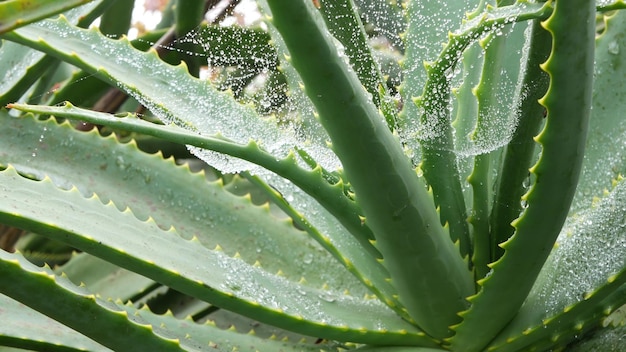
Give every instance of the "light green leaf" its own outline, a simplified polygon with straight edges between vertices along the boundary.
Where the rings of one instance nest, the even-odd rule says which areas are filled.
[[[0,320],[6,323],[0,325],[0,345],[17,347],[30,350],[43,350],[53,352],[86,351],[85,350],[96,352],[105,351],[112,351],[107,348],[80,334],[59,322],[36,311],[4,295],[0,295]]]
[[[29,89],[32,84],[40,78],[43,72],[50,68],[54,68],[53,64],[57,60],[40,52],[15,43],[2,40],[0,47],[0,106],[4,106],[8,103],[18,101],[23,94]],[[78,24],[79,26],[89,24],[92,19],[100,14],[105,4],[111,0],[99,0],[69,11],[66,14],[69,22]],[[0,6],[4,6],[8,2],[4,2]],[[58,4],[61,2],[57,1],[54,3]]]
[[[18,175],[14,168],[10,167],[0,173],[2,192],[0,200],[0,222],[28,229],[65,242],[79,249],[136,272],[184,293],[245,315],[252,315],[258,320],[307,335],[365,343],[406,344],[433,346],[433,342],[421,332],[403,320],[377,300],[357,298],[333,291],[312,288],[269,273],[259,267],[250,265],[237,258],[230,257],[218,250],[208,250],[195,239],[185,240],[178,236],[173,229],[166,231],[159,228],[152,220],[140,221],[129,211],[120,212],[111,202],[105,205],[95,196],[86,199],[75,189],[67,191],[56,188],[50,180],[32,181]]]
[[[63,273],[76,285],[83,284],[92,292],[106,298],[125,301],[134,299],[135,297],[144,293],[157,284],[153,281],[142,276],[85,253],[80,253],[73,256],[68,262],[54,270],[57,274]]]
[[[620,10],[605,21],[606,28],[596,41],[596,54],[593,105],[586,150],[581,177],[571,211],[575,212],[588,208],[593,198],[601,196],[604,189],[611,189],[611,179],[616,178],[618,174],[626,174],[626,154],[624,144],[626,133],[626,121],[623,117],[626,106],[626,90],[617,88],[622,84],[619,78],[626,75],[626,65],[621,64],[626,61],[626,38],[622,35],[626,29],[626,12]]]
[[[295,132],[278,127],[274,120],[260,118],[252,107],[239,104],[229,93],[218,91],[207,82],[196,79],[189,75],[184,66],[172,67],[159,60],[155,52],[143,53],[136,50],[124,38],[117,41],[106,38],[95,29],[89,30],[82,30],[69,25],[65,19],[55,21],[45,20],[4,35],[5,39],[9,39],[45,52],[68,62],[117,86],[132,96],[158,116],[164,122],[173,123],[190,130],[210,135],[220,134],[234,142],[245,145],[252,139],[270,153],[279,157],[285,157],[295,145],[299,145]],[[262,173],[262,169],[239,159],[228,158],[216,153],[192,148],[193,152],[213,166],[224,172],[235,172],[245,170]],[[307,150],[319,163],[331,169],[337,168],[338,164],[334,155],[327,147],[317,144],[314,149],[312,144]]]
[[[270,272],[282,271],[285,276],[297,282],[303,276],[312,287],[320,287],[326,284],[337,289],[350,291],[359,296],[368,292],[345,270],[337,266],[337,262],[314,241],[286,220],[280,221],[270,214],[267,206],[253,206],[248,197],[237,197],[224,191],[220,182],[208,183],[203,174],[191,174],[187,168],[174,166],[172,161],[163,161],[159,155],[151,156],[138,152],[133,144],[121,145],[111,138],[100,139],[95,132],[85,134],[72,130],[68,124],[57,126],[53,120],[37,123],[32,117],[14,119],[0,113],[0,121],[4,121],[5,128],[0,131],[0,164],[12,163],[21,172],[49,175],[56,184],[68,187],[73,184],[86,195],[96,193],[105,201],[112,200],[121,210],[129,206],[140,219],[152,217],[161,228],[176,227],[181,236],[188,238],[196,236],[202,244],[211,249],[219,244],[229,256],[237,253],[251,265],[258,261]],[[151,134],[171,140],[229,152],[237,152],[236,156],[249,157],[271,169],[281,170],[303,182],[303,186],[330,200],[349,202],[339,188],[328,185],[317,172],[301,169],[290,159],[278,160],[260,150],[253,144],[241,146],[219,138],[201,136],[177,127],[159,125],[132,118],[118,118],[111,115],[67,106],[62,108],[41,106],[30,108],[44,113],[87,120]],[[316,202],[309,197],[298,195],[307,199],[308,209],[322,217],[324,227],[317,229],[328,235],[335,246],[352,248],[344,254],[358,271],[378,271],[380,279],[368,278],[385,286],[380,264],[360,249],[359,243],[331,216]],[[355,226],[360,227],[357,210],[348,203],[341,211],[354,218]],[[68,159],[62,165],[54,161],[58,158]],[[95,184],[92,179],[102,179]],[[69,166],[73,171],[67,172]]]
[[[497,261],[491,264],[492,273],[479,282],[480,292],[468,299],[472,304],[469,310],[460,314],[464,321],[455,327],[456,335],[451,338],[453,348],[479,352],[514,317],[530,291],[565,221],[576,187],[584,153],[584,147],[591,105],[595,27],[595,2],[590,0],[579,0],[576,5],[558,2],[551,17],[543,24],[553,37],[553,48],[550,58],[542,67],[550,76],[550,88],[541,101],[548,111],[547,124],[536,140],[542,146],[542,155],[531,171],[536,176],[536,181],[524,197],[529,206],[513,225],[517,232],[502,247],[506,253]],[[493,306],[499,307],[495,312]]]
[[[0,34],[4,33],[31,23],[51,16],[92,1],[93,0],[66,0],[62,1],[52,0],[9,0],[0,3]]]
[[[563,229],[555,247],[545,264],[531,292],[515,318],[495,341],[494,345],[507,345],[508,339],[515,339],[519,348],[539,339],[541,335],[557,335],[557,330],[546,322],[563,321],[575,321],[585,327],[595,324],[609,312],[626,303],[626,296],[623,292],[626,287],[623,283],[621,289],[606,292],[621,292],[600,303],[596,303],[591,311],[571,312],[573,307],[589,305],[589,299],[596,299],[596,290],[603,290],[605,286],[615,285],[614,281],[623,280],[624,272],[620,277],[614,278],[626,265],[626,226],[624,215],[626,208],[626,181],[620,180],[611,192],[588,209],[578,213],[571,218]],[[527,333],[522,336],[516,336],[521,331],[533,331],[533,334]],[[566,319],[559,317],[565,314],[575,315]]]
[[[82,287],[75,286],[64,277],[57,277],[48,267],[40,268],[29,262],[21,255],[0,251],[0,273],[2,277],[0,281],[0,292],[36,310],[114,350],[122,350],[127,348],[137,351],[180,351],[181,347],[177,341],[159,336],[153,333],[152,327],[128,315],[111,302],[101,300]],[[75,314],[68,314],[69,307],[75,310]]]

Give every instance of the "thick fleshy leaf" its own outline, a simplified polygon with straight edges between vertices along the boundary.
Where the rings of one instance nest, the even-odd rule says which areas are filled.
[[[0,3],[0,34],[26,25],[31,23],[65,11],[92,1],[93,0],[67,0],[63,1],[51,0],[9,0]]]
[[[252,139],[269,152],[279,157],[285,157],[294,146],[298,145],[298,137],[293,130],[278,127],[275,121],[260,117],[252,107],[239,104],[228,92],[221,92],[206,82],[194,78],[188,74],[184,66],[173,67],[162,62],[154,52],[142,53],[133,48],[125,38],[116,41],[106,38],[95,29],[83,30],[70,26],[64,18],[56,21],[45,20],[4,35],[6,39],[19,42],[50,54],[77,66],[123,89],[158,116],[163,121],[176,124],[188,129],[210,135],[220,134],[233,141],[245,145]],[[208,163],[224,172],[234,172],[246,170],[256,172],[262,172],[261,168],[255,167],[250,163],[211,152],[191,149]],[[328,148],[319,144],[311,145],[306,150],[322,165],[331,169],[337,168],[338,164],[334,155]]]
[[[144,155],[131,145],[122,145],[73,130],[64,124],[58,131],[53,121],[38,124],[31,118],[20,120],[5,116],[7,129],[0,131],[0,144],[6,152],[0,152],[0,163],[12,163],[21,171],[49,175],[58,185],[73,184],[86,194],[93,192],[106,196],[122,209],[128,205],[142,220],[150,216],[164,229],[174,225],[185,238],[196,236],[208,249],[219,245],[229,254],[237,253],[250,264],[258,261],[270,272],[282,271],[285,276],[295,281],[303,277],[316,288],[325,285],[363,295],[368,292],[347,271],[336,267],[337,262],[302,232],[297,230],[287,221],[280,221],[270,214],[266,206],[260,207],[253,206],[248,198],[237,197],[225,192],[220,183],[208,183],[201,173],[194,175],[181,168],[172,168],[172,163],[163,161],[160,157]],[[299,185],[315,190],[316,194],[330,199],[347,201],[340,188],[328,185],[317,170],[309,171],[299,168],[292,159],[277,160],[252,144],[243,147],[220,138],[204,137],[177,127],[159,125],[132,118],[117,118],[112,115],[75,108],[68,105],[62,108],[41,106],[27,108],[33,111],[71,118],[82,118],[89,121],[153,135],[173,141],[230,153],[259,163],[269,168],[284,172],[305,183]],[[362,250],[358,243],[332,216],[328,215],[314,220],[315,232],[322,231],[329,240],[318,240],[323,245],[329,241],[333,247],[343,247],[343,254],[334,256],[351,262],[351,270],[364,273],[375,272],[364,276],[379,287],[389,287],[383,269],[372,254]],[[310,211],[321,216],[327,211],[309,197],[301,196],[306,199]],[[75,155],[61,166],[53,161],[59,153]],[[100,146],[86,147],[94,137],[99,141]],[[95,183],[88,180],[104,177],[103,182]],[[348,211],[347,215],[335,215],[350,217],[349,203],[342,211]],[[358,213],[351,215],[357,223],[360,228]],[[70,173],[64,172],[70,165],[74,171]],[[64,148],[49,148],[57,144]],[[279,182],[274,181],[275,187],[280,187]],[[366,237],[363,241],[371,247]],[[305,204],[301,200],[293,204]],[[390,292],[385,299],[392,297]]]
[[[322,289],[315,289],[267,272],[260,267],[247,264],[240,259],[227,256],[218,249],[210,250],[200,244],[197,239],[187,240],[177,235],[174,230],[163,231],[152,220],[140,221],[128,210],[121,212],[111,203],[105,205],[95,196],[85,199],[76,188],[68,191],[59,189],[47,178],[42,181],[29,180],[17,174],[14,168],[10,167],[1,173],[2,197],[0,201],[0,221],[44,234],[53,239],[61,240],[77,248],[133,271],[192,296],[245,315],[251,315],[260,321],[305,334],[364,343],[417,344],[433,346],[433,342],[421,332],[400,318],[392,311],[375,299],[362,299]]]
[[[626,123],[623,117],[626,104],[626,90],[621,87],[620,77],[626,75],[626,66],[621,64],[626,58],[626,39],[622,34],[626,28],[626,14],[623,10],[606,19],[604,32],[596,39],[596,54],[593,105],[589,134],[581,178],[571,211],[574,212],[588,208],[593,198],[601,196],[604,189],[611,189],[611,181],[619,174],[626,174],[626,155],[625,140]]]
[[[156,347],[159,351],[164,350],[164,345],[171,345],[177,350],[204,351],[258,350],[269,351],[319,351],[322,346],[310,345],[282,340],[258,338],[253,331],[240,333],[233,329],[223,330],[218,328],[212,323],[198,324],[190,319],[179,319],[169,314],[157,315],[146,309],[139,310],[130,304],[123,305],[91,295],[82,287],[74,286],[64,277],[54,276],[48,268],[38,268],[27,262],[18,255],[4,254],[0,253],[1,260],[11,260],[13,264],[20,264],[22,274],[19,283],[7,291],[12,294],[20,289],[37,287],[42,301],[47,303],[32,302],[32,296],[26,301],[55,319],[45,316],[5,296],[0,296],[2,304],[1,316],[12,323],[0,326],[3,330],[0,342],[18,347],[49,351],[110,351],[107,348],[63,325],[59,321],[89,335],[116,350],[151,351]],[[88,308],[74,314],[66,314],[66,305],[82,305],[83,301]],[[163,341],[161,346],[153,344],[146,336]],[[136,330],[143,331],[143,336],[133,335]]]
[[[2,276],[0,283],[0,292],[76,330],[113,350],[130,349],[137,351],[180,351],[181,347],[178,341],[154,334],[152,327],[128,315],[113,303],[99,299],[83,287],[73,285],[66,277],[57,277],[48,267],[40,268],[27,261],[23,256],[0,251],[0,272]],[[76,314],[67,314],[69,307],[76,310]]]
[[[622,294],[626,287],[622,283],[621,294],[613,294],[612,298],[597,302],[588,311],[572,312],[579,306],[590,305],[590,300],[596,299],[597,290],[603,290],[605,286],[615,285],[614,281],[621,279],[613,277],[626,266],[626,224],[623,217],[626,212],[626,181],[620,180],[611,192],[588,209],[571,218],[562,231],[555,248],[546,262],[528,298],[514,319],[492,344],[504,348],[509,344],[511,349],[518,348],[527,348],[543,338],[560,336],[558,343],[567,342],[568,335],[552,326],[557,321],[574,321],[581,325],[576,328],[570,327],[573,333],[581,334],[581,330],[597,325],[600,319],[626,302],[626,295]],[[572,315],[566,319],[560,316]],[[515,339],[515,344],[507,343]]]
[[[435,226],[438,216],[422,179],[418,177],[403,152],[402,146],[386,125],[382,116],[363,87],[356,74],[337,51],[335,44],[317,11],[310,2],[302,0],[289,2],[267,1],[272,11],[272,21],[281,34],[291,54],[291,61],[302,77],[306,92],[319,113],[321,122],[331,138],[333,149],[341,160],[347,176],[356,194],[357,201],[362,207],[366,220],[375,235],[377,247],[383,255],[385,265],[399,294],[399,299],[412,317],[424,330],[438,338],[445,336],[450,325],[457,320],[456,312],[465,308],[464,297],[470,295],[473,288],[467,267],[442,226]]]
[[[542,155],[531,171],[536,178],[530,190],[523,198],[529,203],[522,216],[513,224],[517,232],[501,246],[506,252],[496,263],[489,264],[493,272],[480,282],[480,292],[468,299],[472,305],[468,311],[461,313],[464,322],[455,327],[456,335],[451,339],[453,348],[463,348],[468,351],[480,351],[514,317],[530,291],[565,221],[576,187],[584,153],[584,147],[591,104],[595,27],[595,2],[588,0],[580,0],[576,6],[558,3],[549,19],[543,24],[553,37],[553,48],[550,58],[542,67],[550,76],[550,88],[540,102],[548,112],[547,122],[544,129],[536,139],[542,148]],[[573,20],[574,16],[580,20]]]
[[[0,325],[0,345],[7,346],[12,346],[24,349],[33,350],[44,350],[52,352],[63,351],[63,352],[88,350],[94,352],[107,351],[111,350],[78,333],[70,328],[53,319],[42,314],[4,295],[0,295],[0,319],[5,323]]]
[[[4,106],[8,103],[17,101],[30,87],[36,81],[41,78],[42,73],[49,69],[54,67],[53,63],[57,60],[42,53],[20,45],[15,43],[2,40],[0,47],[0,106]],[[101,13],[102,5],[109,1],[99,0],[72,10],[68,11],[66,15],[69,22],[80,25],[84,25],[88,24]]]
[[[73,256],[68,262],[61,266],[54,269],[55,273],[66,275],[70,281],[77,285],[83,284],[92,292],[105,298],[125,301],[132,300],[154,287],[158,285],[153,281],[135,273],[121,268],[115,265],[98,258],[85,253],[80,253]]]

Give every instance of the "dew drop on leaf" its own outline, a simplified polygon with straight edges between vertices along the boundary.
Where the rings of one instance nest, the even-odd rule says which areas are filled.
[[[614,55],[618,55],[620,50],[619,43],[616,41],[611,41],[608,45],[608,52]]]

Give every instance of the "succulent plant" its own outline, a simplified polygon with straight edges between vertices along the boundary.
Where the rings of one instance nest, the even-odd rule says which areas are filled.
[[[240,1],[225,1],[221,14],[216,1],[169,0],[159,26],[128,40],[133,1],[86,1],[8,0],[0,3],[0,105],[0,214],[0,347],[45,351],[347,351],[620,351],[625,348],[626,260],[626,154],[623,115],[626,99],[626,14],[623,0],[480,1],[258,0],[259,22],[218,24]]]

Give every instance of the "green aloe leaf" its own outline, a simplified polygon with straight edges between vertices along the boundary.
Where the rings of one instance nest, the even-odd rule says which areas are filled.
[[[0,295],[0,319],[5,322],[12,322],[10,323],[0,324],[0,344],[3,346],[11,346],[27,350],[43,350],[53,352],[73,352],[89,350],[94,352],[107,351],[111,350],[97,343],[83,335],[51,318],[44,315],[4,295]]]
[[[39,22],[4,35],[5,39],[9,39],[48,53],[76,66],[124,90],[153,112],[164,122],[173,123],[191,130],[211,135],[220,134],[233,141],[245,145],[251,139],[276,156],[285,157],[297,143],[297,138],[292,131],[278,127],[273,119],[261,119],[252,107],[240,104],[227,92],[221,92],[206,82],[193,78],[182,66],[172,67],[159,60],[155,53],[140,53],[130,45],[126,39],[115,41],[102,36],[96,29],[82,30],[69,25],[65,19],[55,21],[47,20]],[[194,149],[198,156],[224,172],[234,172],[246,170],[262,173],[262,169],[237,159],[227,158],[222,155]],[[318,144],[306,150],[322,165],[335,169],[337,165],[336,159],[329,149]]]
[[[80,331],[86,333],[114,350],[125,350],[130,349],[139,351],[152,349],[167,350],[163,345],[171,345],[176,350],[209,351],[229,351],[234,349],[245,351],[249,348],[266,351],[319,351],[319,346],[274,339],[265,339],[255,336],[254,331],[237,332],[233,329],[223,330],[218,328],[210,321],[203,324],[196,323],[190,319],[178,319],[171,314],[157,315],[151,312],[147,308],[139,309],[130,304],[125,305],[102,299],[87,292],[84,287],[74,286],[64,276],[54,276],[48,268],[38,268],[27,262],[18,254],[0,254],[0,260],[9,260],[13,264],[19,264],[23,272],[19,285],[15,285],[8,292],[31,288],[29,283],[36,287],[46,304],[33,303],[34,306],[52,316],[54,320],[5,296],[0,296],[3,308],[0,315],[12,323],[1,326],[4,343],[18,347],[50,351],[110,351],[107,348],[80,334],[59,322],[72,326],[80,326]],[[60,307],[69,304],[82,306],[84,301],[90,306],[89,310],[69,315]],[[152,335],[154,340],[162,339],[154,345],[144,337]],[[133,336],[133,330],[143,334],[143,336]],[[88,325],[88,330],[82,327]]]
[[[521,349],[545,338],[553,338],[559,342],[571,337],[572,333],[581,335],[584,331],[596,326],[604,316],[626,303],[624,269],[626,262],[626,225],[623,214],[626,207],[626,183],[623,179],[616,181],[614,189],[587,209],[572,217],[563,229],[555,247],[545,264],[531,292],[515,318],[492,344],[508,350]],[[558,328],[559,321],[570,322],[569,334]],[[613,293],[612,297],[597,302],[599,294],[606,296]],[[525,331],[521,337],[517,335],[521,331]]]
[[[400,318],[378,300],[353,297],[330,290],[312,288],[269,273],[258,266],[250,265],[238,258],[228,256],[218,249],[210,250],[200,244],[197,239],[187,240],[177,235],[173,229],[166,231],[159,228],[152,220],[140,221],[128,210],[120,212],[113,203],[103,204],[96,195],[85,199],[76,188],[69,190],[59,189],[47,178],[42,181],[29,180],[17,174],[13,166],[0,173],[3,194],[0,200],[0,219],[3,223],[41,233],[52,239],[61,240],[79,249],[136,272],[184,293],[244,315],[252,315],[260,321],[307,335],[365,343],[404,344],[433,346],[434,342],[424,334]]]
[[[58,277],[47,267],[41,268],[32,264],[19,254],[11,254],[0,250],[0,272],[3,278],[0,282],[0,292],[72,328],[114,350],[121,350],[128,348],[138,351],[180,351],[181,347],[178,341],[169,339],[154,334],[152,327],[135,320],[133,316],[128,315],[111,302],[101,300],[82,287],[75,286],[64,277]],[[67,314],[68,306],[78,310],[79,314]]]
[[[370,237],[363,237],[359,243],[334,224],[332,215],[311,199],[297,192],[290,192],[290,200],[286,200],[272,188],[260,181],[256,181],[261,189],[265,189],[269,197],[285,211],[300,227],[304,229],[363,283],[392,307],[397,306],[396,293],[387,280],[389,274],[375,259],[380,257],[380,253],[369,243]],[[289,160],[281,161],[266,155],[256,148],[247,147],[243,148],[218,138],[204,137],[176,127],[157,125],[133,118],[119,118],[112,115],[76,108],[68,104],[63,107],[33,106],[17,104],[10,104],[13,108],[50,115],[79,119],[91,122],[155,136],[179,143],[185,143],[217,151],[229,153],[258,163],[278,173],[288,172],[285,176],[297,181],[302,180],[305,184],[295,182],[304,188],[313,187],[318,196],[327,193],[327,197],[334,200],[344,199],[341,185],[329,186],[323,182],[319,166],[310,172],[299,169],[295,164],[289,167]],[[284,257],[303,259],[305,265],[321,268],[323,256],[312,253],[298,254],[302,246],[298,246],[299,250],[283,250],[269,249],[273,255],[269,258],[265,257],[262,261],[266,265],[267,259],[281,264],[270,267],[276,270],[285,270],[290,267],[287,261],[277,260]],[[217,231],[220,245],[225,246],[233,237],[230,230],[224,228]],[[285,244],[288,237],[292,243],[296,235],[291,233],[266,231],[273,234],[271,239],[284,238]],[[297,204],[301,208],[306,208],[314,216],[305,218],[289,204]],[[326,283],[336,287],[342,275],[334,275],[333,279],[328,278]],[[345,287],[356,295],[362,290],[352,284]],[[244,258],[249,258],[250,254],[242,251],[241,247],[237,247]],[[186,215],[178,213],[175,217],[178,223]],[[223,205],[226,200],[215,198],[211,200]],[[266,232],[255,231],[254,238]],[[246,220],[242,218],[236,222],[245,224]],[[260,229],[260,223],[255,223],[255,228]],[[359,218],[358,223],[354,226],[361,226]],[[336,212],[333,216],[342,216]],[[346,285],[344,277],[342,285]],[[303,269],[299,272],[309,272]],[[328,270],[318,270],[322,273]],[[232,244],[225,248],[232,248]],[[258,258],[258,254],[251,257]]]
[[[626,73],[626,68],[622,63],[626,58],[626,39],[622,34],[626,28],[626,13],[619,11],[606,19],[604,32],[596,39],[596,59],[593,104],[592,115],[590,121],[589,134],[581,178],[571,211],[575,212],[589,208],[592,198],[602,196],[603,189],[611,189],[611,180],[615,178],[620,174],[626,174],[626,154],[621,143],[614,143],[625,139],[626,124],[622,118],[624,109],[626,105],[626,93],[620,89],[615,89],[615,85],[621,82],[617,79]]]
[[[498,245],[508,239],[515,231],[511,224],[519,215],[522,210],[522,204],[520,200],[530,184],[529,168],[536,155],[537,146],[533,138],[538,134],[544,120],[545,108],[538,102],[548,89],[549,77],[541,69],[539,65],[547,60],[551,50],[551,36],[549,32],[542,28],[540,22],[535,19],[531,29],[531,37],[528,49],[528,58],[521,90],[525,94],[520,94],[518,106],[519,112],[519,120],[510,142],[503,153],[503,159],[500,166],[498,179],[495,185],[496,189],[490,216],[491,234],[487,244],[490,248],[489,255],[489,262],[493,261],[501,256],[503,251]]]
[[[69,0],[65,1],[47,0],[9,0],[0,3],[0,34],[7,32],[34,22],[68,10],[92,1],[93,0]]]
[[[302,77],[307,94],[319,112],[320,120],[330,135],[334,150],[341,160],[346,173],[355,191],[357,200],[363,209],[366,221],[375,233],[377,247],[383,255],[384,262],[399,293],[400,301],[420,326],[428,332],[438,337],[446,336],[450,324],[457,320],[456,313],[466,305],[463,298],[473,291],[471,279],[464,263],[443,227],[433,225],[438,218],[430,196],[403,153],[402,146],[389,130],[354,72],[337,52],[335,44],[325,28],[323,20],[309,1],[294,1],[290,2],[268,1],[272,12],[272,20],[288,47],[291,55],[291,61]],[[372,170],[371,165],[377,165],[378,169]],[[416,292],[427,296],[416,297]],[[333,91],[343,94],[326,94]]]
[[[348,272],[337,266],[337,262],[314,241],[287,221],[282,221],[271,215],[267,206],[258,207],[251,204],[249,197],[239,197],[225,191],[221,182],[208,182],[203,173],[191,173],[188,167],[175,167],[173,160],[164,160],[160,155],[148,155],[138,151],[134,143],[122,144],[111,137],[102,138],[94,131],[85,133],[74,130],[67,122],[59,126],[54,120],[38,122],[32,116],[18,119],[10,117],[5,111],[0,111],[0,117],[3,127],[0,131],[0,165],[13,164],[18,171],[33,175],[40,180],[47,175],[59,186],[66,188],[76,187],[85,195],[97,194],[105,202],[111,200],[122,210],[129,207],[138,218],[144,220],[152,218],[160,228],[165,229],[175,226],[178,234],[187,239],[196,236],[205,247],[212,249],[218,245],[229,255],[237,253],[250,265],[259,262],[270,272],[282,271],[285,276],[295,281],[303,277],[314,287],[320,287],[325,284],[342,290],[346,289],[357,294],[363,294],[367,292]],[[319,271],[310,270],[312,267],[326,269]],[[55,161],[59,158],[65,160],[62,164]],[[91,182],[96,179],[102,182]]]
[[[233,327],[226,329],[218,328],[215,323],[209,320],[203,324],[196,323],[189,318],[183,319],[175,318],[170,312],[159,316],[146,309],[139,310],[130,305],[126,305],[121,308],[132,314],[140,317],[153,326],[155,330],[179,336],[184,343],[195,347],[200,351],[247,351],[254,352],[258,351],[279,352],[300,352],[339,351],[339,349],[323,344],[309,344],[288,339],[262,338],[257,335],[254,328],[247,331],[239,331]]]
[[[86,253],[77,253],[66,263],[54,269],[55,273],[66,275],[70,281],[77,285],[84,284],[90,291],[103,297],[123,301],[134,300],[137,296],[145,293],[157,285],[154,281],[93,256]]]
[[[506,253],[496,262],[490,265],[492,272],[483,280],[479,282],[481,289],[477,295],[468,298],[472,305],[468,311],[461,314],[464,321],[455,328],[456,334],[452,339],[452,346],[462,351],[479,351],[495,336],[502,327],[511,320],[525,299],[551,250],[564,222],[575,191],[584,152],[584,147],[591,104],[595,29],[595,1],[582,0],[577,4],[564,7],[562,2],[557,4],[552,15],[544,24],[553,36],[552,54],[542,67],[550,76],[550,87],[541,102],[547,109],[547,122],[543,131],[536,139],[542,148],[541,158],[531,170],[535,177],[535,183],[524,197],[529,206],[513,225],[516,231],[512,238],[503,244]],[[498,311],[493,310],[494,305],[499,307]]]
[[[133,146],[116,146],[113,141],[101,141],[108,147],[83,150],[90,136],[73,131],[66,127],[55,135],[46,130],[56,127],[52,121],[38,125],[30,118],[20,121],[6,117],[11,128],[6,129],[4,138],[0,142],[7,151],[0,159],[0,163],[17,163],[16,167],[26,172],[48,173],[58,184],[75,184],[82,190],[106,195],[121,207],[128,206],[143,220],[150,215],[163,229],[175,225],[186,239],[196,235],[203,244],[211,249],[218,244],[229,254],[238,252],[250,265],[259,260],[266,269],[275,272],[279,270],[296,281],[303,275],[311,285],[341,287],[359,295],[367,293],[347,272],[335,267],[337,263],[315,243],[285,221],[277,228],[276,219],[264,208],[256,209],[246,200],[225,193],[219,184],[208,184],[201,175],[192,175],[184,170],[169,170],[167,163],[160,162],[158,157],[151,158],[133,153]],[[301,169],[290,159],[278,160],[266,154],[253,144],[243,147],[218,138],[201,136],[177,127],[158,125],[131,118],[118,118],[112,115],[85,110],[68,105],[64,107],[21,106],[27,110],[79,119],[157,136],[180,143],[185,143],[229,153],[258,162],[272,170],[283,171],[303,187],[313,189],[317,195],[334,201],[345,198],[341,187],[327,185],[318,169],[309,171]],[[395,293],[386,281],[388,274],[376,260],[378,253],[364,237],[360,244],[342,228],[337,226],[337,221],[323,207],[306,195],[293,192],[290,201],[315,214],[307,221],[313,221],[312,232],[323,236],[314,236],[323,247],[341,248],[342,253],[330,250],[345,266],[370,287],[377,285],[379,292],[390,292],[380,297],[385,301],[391,300]],[[63,145],[66,153],[82,155],[86,160],[76,157],[62,167],[72,166],[76,169],[70,176],[64,174],[59,164],[47,162],[47,155],[55,155],[59,150],[46,147],[55,144]],[[349,203],[340,211],[352,213],[354,227],[362,228],[357,209]],[[110,174],[113,184],[92,185],[84,181]],[[199,190],[214,195],[207,199],[198,195]],[[163,195],[162,188],[180,190]],[[295,212],[292,217],[297,220],[303,215]],[[148,162],[151,167],[134,167]],[[25,165],[19,162],[21,157],[29,161]],[[94,165],[85,171],[86,161]],[[19,130],[32,131],[20,134],[13,133]],[[362,251],[362,245],[368,246],[369,252]],[[314,268],[327,268],[323,270],[310,270]],[[102,151],[115,150],[114,154]]]
[[[18,44],[2,40],[2,45],[0,45],[0,106],[4,106],[8,103],[17,101],[41,76],[45,72],[49,69],[54,68],[54,64],[57,60],[40,52]],[[105,1],[99,0],[69,11],[66,14],[69,22],[82,26],[88,25],[96,17],[100,15],[110,0]]]

